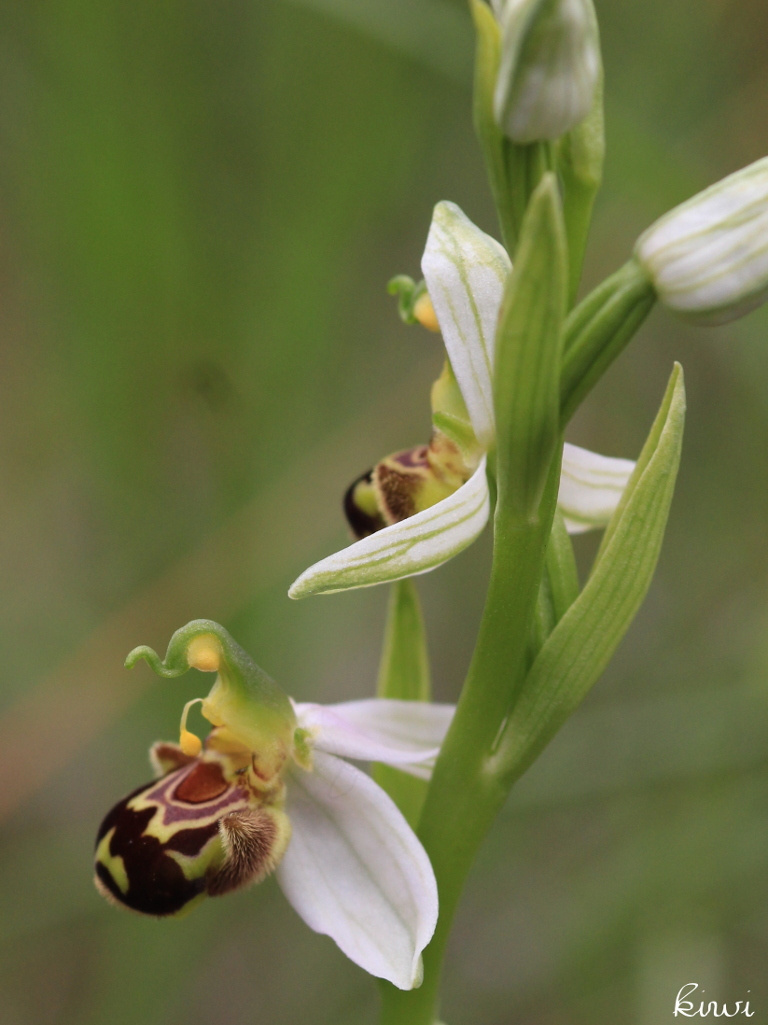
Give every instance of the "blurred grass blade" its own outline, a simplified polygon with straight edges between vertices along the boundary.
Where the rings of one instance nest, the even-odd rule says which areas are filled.
[[[471,34],[466,13],[463,6],[440,0],[386,0],[386,4],[378,0],[286,0],[286,2],[309,9],[330,17],[354,29],[363,35],[459,84],[469,85],[472,73]]]
[[[508,507],[515,519],[525,523],[535,517],[559,436],[559,388],[562,327],[566,306],[567,282],[567,262],[565,232],[557,182],[553,174],[547,173],[534,194],[523,223],[515,268],[507,283],[496,336],[494,391],[497,432],[497,477],[499,489],[499,505]]]
[[[598,557],[585,588],[544,644],[526,679],[497,746],[492,771],[509,779],[518,777],[529,766],[590,690],[628,629],[647,592],[659,556],[678,470],[684,422],[685,402],[682,369],[676,364],[660,409],[621,504],[609,526],[608,540]]]
[[[410,578],[394,582],[391,587],[387,622],[377,687],[377,695],[382,698],[419,701],[429,701],[431,696],[430,670],[424,623],[416,586]],[[426,793],[428,782],[385,765],[377,764],[374,768],[374,778],[393,799],[411,825],[416,826]]]

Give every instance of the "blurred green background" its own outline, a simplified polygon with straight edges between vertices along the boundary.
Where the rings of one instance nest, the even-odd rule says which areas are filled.
[[[112,0],[13,0],[0,6],[0,514],[3,680],[0,714],[0,1022],[4,1025],[199,1025],[375,1022],[376,991],[368,978],[295,917],[274,883],[204,906],[182,921],[154,922],[112,910],[91,888],[92,840],[101,817],[118,798],[148,778],[147,745],[175,735],[181,703],[202,691],[200,678],[168,683],[120,668],[127,650],[142,642],[163,649],[171,632],[192,617],[218,618],[297,699],[330,700],[369,695],[374,687],[386,589],[290,603],[285,589],[302,568],[346,540],[338,500],[347,483],[384,454],[428,438],[428,389],[442,361],[435,338],[400,324],[384,286],[390,275],[417,272],[433,202],[450,197],[487,231],[496,226],[470,122],[471,27],[462,0],[173,0],[129,5]],[[656,582],[631,633],[593,694],[517,789],[482,851],[459,916],[446,970],[444,1018],[452,1025],[664,1025],[681,985],[697,980],[710,1000],[751,1000],[756,1022],[768,1021],[768,548],[767,544],[768,310],[726,328],[694,331],[657,310],[573,423],[569,439],[616,456],[637,454],[675,358],[686,368],[690,411],[682,472]],[[763,0],[598,0],[606,63],[608,159],[584,276],[590,286],[625,260],[636,235],[664,209],[768,151],[768,11]],[[468,662],[487,569],[487,543],[421,580],[438,698],[454,700]],[[577,543],[586,567],[596,540]]]

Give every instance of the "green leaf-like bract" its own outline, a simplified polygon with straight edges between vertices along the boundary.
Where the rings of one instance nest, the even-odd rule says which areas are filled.
[[[613,517],[587,584],[543,645],[524,682],[488,767],[494,775],[503,775],[509,783],[527,769],[596,682],[634,618],[648,590],[660,552],[679,463],[684,421],[685,403],[682,369],[676,364],[658,414],[621,502]]]
[[[536,515],[559,436],[559,399],[562,326],[565,314],[567,290],[567,256],[562,210],[556,178],[547,172],[532,198],[523,223],[516,264],[507,284],[496,335],[494,398],[497,432],[497,475],[500,506],[507,506],[513,516],[523,522],[531,520]]]

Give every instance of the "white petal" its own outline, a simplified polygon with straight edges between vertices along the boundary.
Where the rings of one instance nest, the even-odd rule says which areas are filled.
[[[509,258],[501,245],[474,225],[454,203],[442,202],[436,206],[422,261],[422,269],[452,367],[478,439],[485,448],[491,446],[495,433],[492,380],[495,334],[505,281],[511,269]]]
[[[376,761],[397,766],[407,771],[413,765],[431,768],[454,714],[455,705],[373,698],[328,705],[295,703],[295,709],[299,726],[313,733],[315,750],[363,761]]]
[[[472,477],[454,493],[432,506],[400,522],[384,528],[311,566],[298,577],[288,592],[291,598],[375,585],[430,571],[460,552],[476,539],[487,522],[490,509],[484,458]]]
[[[574,534],[605,526],[616,508],[635,465],[631,460],[603,456],[567,443],[564,447],[558,503],[563,514],[568,532]]]
[[[421,982],[421,953],[434,932],[438,909],[435,877],[425,851],[391,799],[362,771],[331,755],[315,751],[314,772],[295,769],[289,777],[287,811],[292,824],[292,838],[277,872],[277,880],[296,911],[313,930],[330,936],[350,959],[373,975],[385,978],[401,989],[411,989]]]

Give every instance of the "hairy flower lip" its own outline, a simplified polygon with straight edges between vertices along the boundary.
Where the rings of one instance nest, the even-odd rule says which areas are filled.
[[[486,451],[493,447],[496,429],[493,402],[493,373],[496,325],[510,263],[503,246],[476,227],[454,203],[442,202],[436,206],[421,265],[453,372],[469,416],[473,433]],[[288,596],[296,598],[389,582],[432,570],[465,549],[480,535],[489,517],[490,500],[483,457],[473,475],[452,494],[408,519],[391,524],[310,566],[292,583]],[[634,466],[633,461],[605,457],[566,443],[564,450],[560,500],[568,531],[575,533],[605,526],[619,501]]]
[[[290,701],[290,716],[295,717],[297,741],[292,756],[269,782],[258,778],[256,753],[246,750],[226,722],[214,727],[197,755],[174,744],[155,744],[151,753],[161,778],[133,792],[110,811],[98,832],[96,856],[97,889],[112,902],[155,916],[184,914],[207,894],[217,896],[261,879],[274,870],[278,882],[299,915],[316,931],[330,936],[345,954],[367,971],[407,990],[421,983],[421,953],[432,936],[437,920],[437,886],[428,856],[396,805],[370,776],[344,759],[381,762],[427,779],[454,711],[452,706],[381,699],[369,699],[328,705]],[[180,675],[187,660],[179,657],[179,666],[160,661],[150,649],[135,649],[150,655],[150,664],[162,675]],[[175,635],[185,641],[209,626],[226,641],[228,636],[219,625],[197,620]]]

